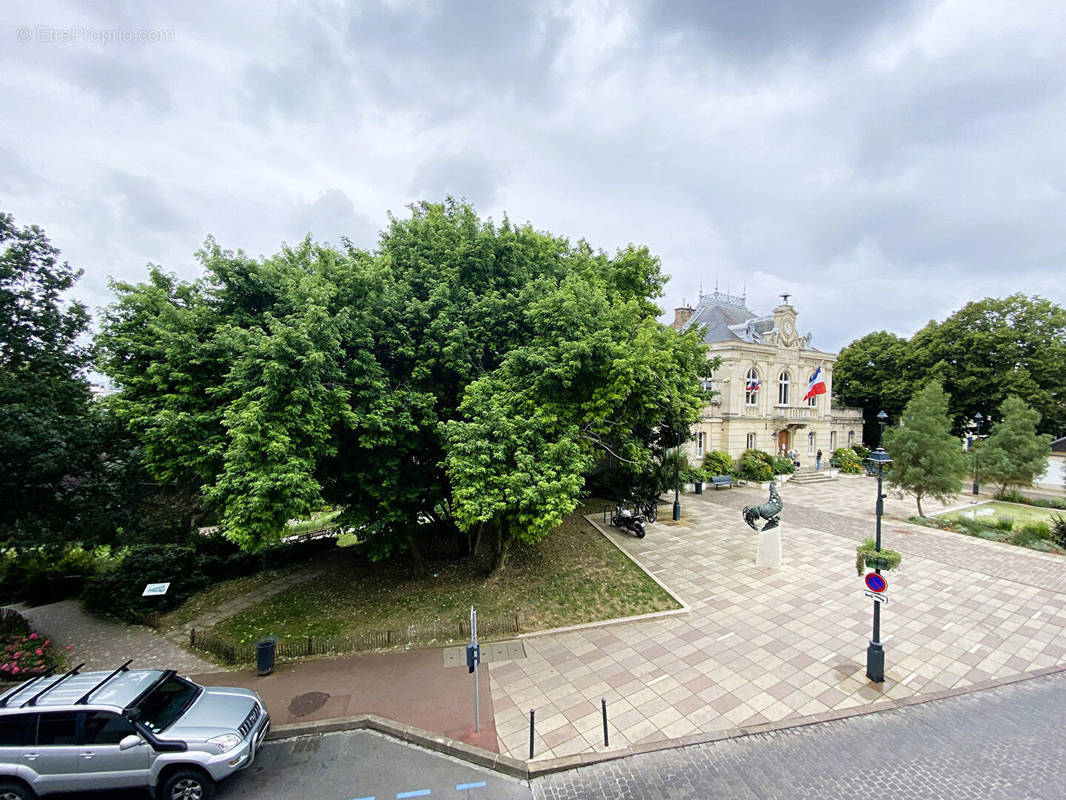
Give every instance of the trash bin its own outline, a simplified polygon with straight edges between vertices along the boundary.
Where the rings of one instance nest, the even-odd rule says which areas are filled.
[[[277,637],[273,636],[269,636],[258,639],[256,643],[257,669],[257,674],[261,676],[269,675],[273,671],[275,662],[276,653]]]

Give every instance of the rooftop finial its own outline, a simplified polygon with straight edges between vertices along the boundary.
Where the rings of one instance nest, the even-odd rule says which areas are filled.
[[[788,301],[791,295],[786,293],[784,294],[778,295],[783,298],[783,303],[788,306]]]

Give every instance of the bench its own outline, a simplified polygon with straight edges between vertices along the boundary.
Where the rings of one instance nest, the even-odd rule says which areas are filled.
[[[716,490],[723,487],[731,488],[733,484],[733,480],[732,476],[726,475],[718,475],[711,478],[711,482]]]

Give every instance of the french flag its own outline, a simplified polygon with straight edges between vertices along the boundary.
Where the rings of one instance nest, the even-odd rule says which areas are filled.
[[[746,392],[752,393],[758,391],[761,386],[761,381],[757,379],[749,379],[746,384]]]
[[[822,372],[822,368],[820,365],[812,375],[809,381],[806,393],[802,399],[805,401],[814,396],[825,394],[827,390]]]

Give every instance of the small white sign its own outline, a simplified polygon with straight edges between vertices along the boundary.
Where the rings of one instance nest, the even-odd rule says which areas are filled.
[[[161,595],[166,594],[170,584],[169,582],[165,583],[153,583],[147,584],[142,594],[142,597]]]
[[[864,590],[864,595],[869,598],[886,605],[888,604],[888,598],[885,594],[881,593],[876,593],[871,591],[867,589],[868,590]]]

